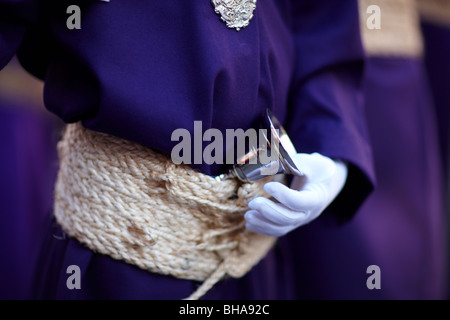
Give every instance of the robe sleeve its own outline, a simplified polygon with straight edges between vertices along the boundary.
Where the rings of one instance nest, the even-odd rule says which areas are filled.
[[[307,1],[292,1],[294,16],[292,26],[295,39],[296,53],[295,75],[291,92],[287,130],[298,152],[307,153],[317,152],[329,157],[346,161],[349,167],[349,175],[343,190],[327,210],[341,222],[349,220],[356,212],[374,188],[375,178],[372,156],[366,124],[362,91],[362,79],[364,63],[364,54],[359,29],[358,5],[356,0],[335,1],[331,0],[319,1],[309,0]]]

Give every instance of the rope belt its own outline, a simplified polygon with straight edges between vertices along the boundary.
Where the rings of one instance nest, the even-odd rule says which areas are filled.
[[[184,279],[203,281],[202,285],[187,299],[198,299],[226,275],[237,278],[244,275],[263,258],[277,239],[250,232],[246,229],[243,216],[251,199],[258,196],[269,196],[263,192],[262,187],[271,177],[251,184],[244,184],[235,179],[220,182],[187,166],[174,164],[168,157],[137,144],[109,135],[85,129],[78,123],[68,125],[62,140],[58,144],[60,167],[55,189],[55,216],[58,222],[67,233],[94,251],[137,266],[148,271]]]

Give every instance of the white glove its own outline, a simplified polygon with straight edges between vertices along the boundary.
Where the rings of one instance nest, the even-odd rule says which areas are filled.
[[[249,202],[250,211],[246,212],[245,216],[246,222],[246,228],[254,232],[270,236],[279,237],[284,235],[291,231],[312,221],[317,218],[336,197],[342,189],[347,179],[347,167],[342,161],[334,161],[329,158],[316,153],[310,154],[302,154],[300,153],[292,155],[292,159],[297,166],[305,175],[294,177],[290,188],[278,182],[269,182],[264,185],[264,191],[280,202],[278,203],[263,197],[258,197]]]

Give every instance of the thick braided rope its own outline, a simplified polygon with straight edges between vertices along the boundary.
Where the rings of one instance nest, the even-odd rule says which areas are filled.
[[[275,242],[275,238],[263,236],[246,230],[243,215],[247,209],[248,202],[256,196],[267,196],[261,188],[270,178],[251,184],[244,184],[235,179],[220,182],[209,176],[199,173],[184,165],[176,165],[166,156],[134,143],[105,134],[85,129],[79,124],[70,124],[58,146],[60,165],[55,191],[55,215],[58,222],[66,232],[92,250],[135,265],[149,271],[181,278],[206,282],[190,298],[195,299],[200,297],[216,282],[227,274],[233,277],[241,277],[263,258]]]
[[[420,57],[423,53],[423,40],[420,28],[420,21],[417,7],[416,0],[359,0],[360,20],[360,24],[363,44],[366,51],[369,56]],[[372,5],[376,5],[380,8],[381,14],[381,29],[369,29],[367,25],[367,21],[370,15],[366,10]]]

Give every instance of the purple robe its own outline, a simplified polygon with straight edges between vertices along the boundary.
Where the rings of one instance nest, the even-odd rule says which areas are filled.
[[[450,64],[447,59],[450,55],[450,26],[429,22],[422,22],[422,28],[425,42],[426,52],[427,52],[425,61],[427,69],[427,73],[430,80],[431,89],[435,103],[438,121],[440,147],[442,153],[444,166],[448,172],[450,157],[450,95],[449,91],[450,85]]]
[[[208,1],[141,1],[135,0],[103,2],[92,0],[76,1],[0,0],[0,12],[10,12],[0,22],[0,65],[17,50],[22,64],[28,71],[45,80],[45,106],[66,122],[82,121],[87,128],[115,135],[168,154],[177,142],[170,141],[174,129],[184,128],[194,133],[194,121],[202,121],[203,129],[215,128],[220,130],[256,127],[264,110],[269,107],[285,127],[299,152],[318,152],[326,156],[343,159],[349,163],[349,179],[340,197],[331,205],[330,212],[339,220],[349,220],[372,190],[374,176],[361,96],[361,78],[363,67],[363,52],[360,40],[357,1],[312,1],[270,0],[259,1],[249,26],[238,32],[226,28]],[[119,261],[89,251],[75,240],[64,236],[58,226],[50,221],[37,273],[36,296],[40,298],[106,298],[177,299],[187,297],[199,283],[150,273]],[[227,279],[215,286],[204,298],[292,298],[290,265],[276,262],[283,261],[284,251],[277,247],[242,280]],[[66,26],[66,8],[74,3],[82,9],[81,30],[69,30]],[[66,286],[67,266],[77,264],[82,272],[82,289],[70,291]],[[226,166],[201,164],[192,166],[206,174],[215,175],[226,171]]]

